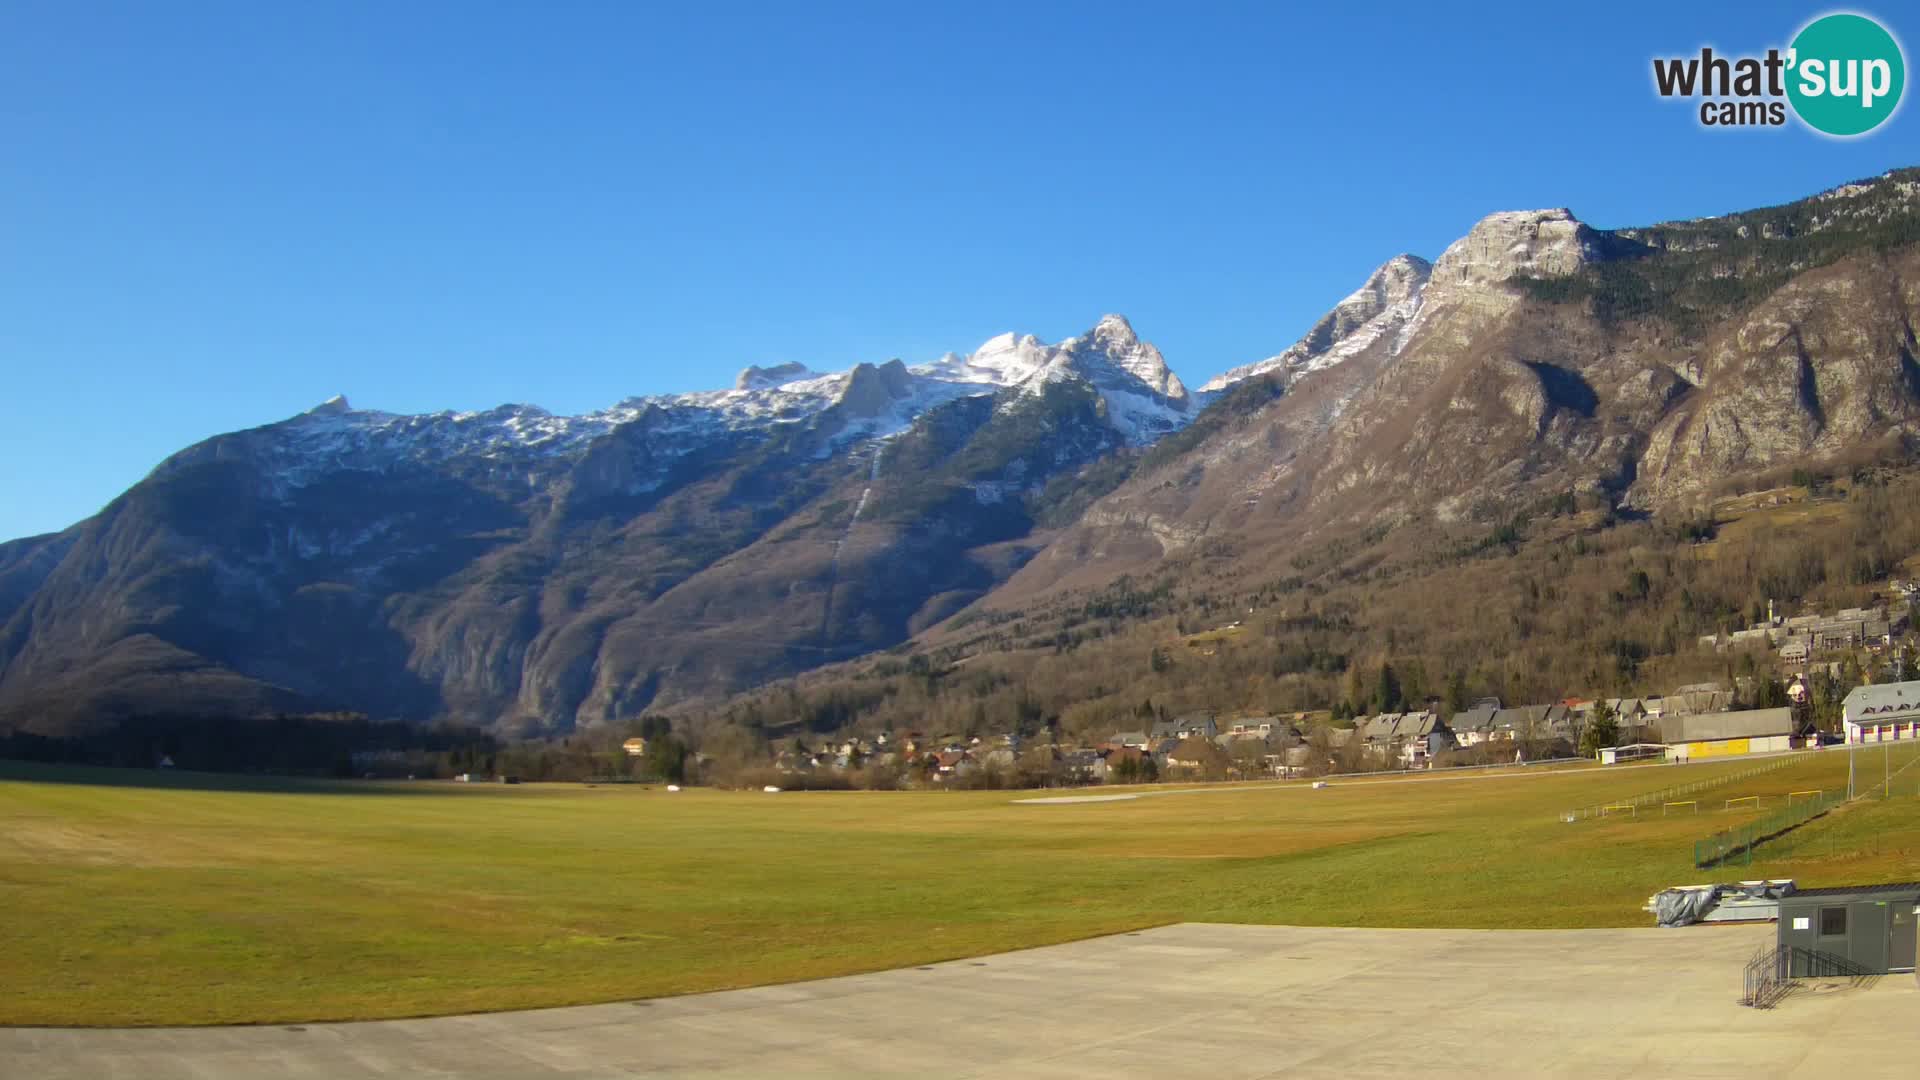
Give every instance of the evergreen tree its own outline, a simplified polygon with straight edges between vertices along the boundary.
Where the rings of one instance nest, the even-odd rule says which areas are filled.
[[[1596,755],[1601,749],[1613,746],[1619,737],[1618,718],[1605,698],[1596,701],[1595,707],[1581,738],[1580,748],[1582,753],[1591,756]]]
[[[1383,663],[1377,678],[1374,695],[1374,700],[1377,712],[1393,712],[1400,711],[1402,704],[1402,694],[1401,685],[1391,663]]]
[[[1789,706],[1790,702],[1785,687],[1777,677],[1769,676],[1759,686],[1756,692],[1755,703],[1756,708],[1776,708]]]
[[[661,780],[674,783],[684,783],[686,775],[685,765],[688,754],[686,746],[676,736],[662,735],[649,741],[645,753],[645,767],[648,774]]]
[[[1449,677],[1445,697],[1445,707],[1448,720],[1466,710],[1468,706],[1467,689],[1463,675],[1457,671]]]

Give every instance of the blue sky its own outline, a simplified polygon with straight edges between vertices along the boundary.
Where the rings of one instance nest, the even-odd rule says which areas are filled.
[[[1347,5],[1305,16],[1269,4],[647,5],[636,3],[0,3],[0,538],[59,529],[92,513],[171,452],[210,434],[280,419],[342,392],[361,407],[420,412],[522,401],[575,413],[637,394],[725,386],[743,365],[798,360],[823,369],[900,356],[914,363],[1012,329],[1056,340],[1122,311],[1189,383],[1284,347],[1379,263],[1404,250],[1431,257],[1491,210],[1566,205],[1594,225],[1625,225],[1767,205],[1920,159],[1913,107],[1864,140],[1834,142],[1799,130],[1702,131],[1686,105],[1654,98],[1650,57],[1781,45],[1823,5],[1627,3],[1572,15],[1558,5]],[[1896,34],[1920,35],[1920,18],[1881,8]]]

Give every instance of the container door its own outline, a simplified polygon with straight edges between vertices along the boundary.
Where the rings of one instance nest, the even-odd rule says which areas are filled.
[[[1916,959],[1916,918],[1914,913],[1916,904],[1912,899],[1901,899],[1888,902],[1892,923],[1889,950],[1888,971],[1903,971],[1913,969]]]
[[[1854,924],[1851,928],[1848,954],[1850,961],[1867,972],[1884,975],[1889,969],[1889,948],[1892,934],[1891,905],[1888,901],[1872,901],[1853,904],[1851,914]]]

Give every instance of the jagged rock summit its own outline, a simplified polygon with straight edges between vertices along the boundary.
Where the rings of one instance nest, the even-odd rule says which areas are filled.
[[[399,414],[353,408],[344,396],[335,396],[261,436],[294,477],[310,473],[319,461],[357,468],[381,468],[385,460],[445,461],[471,455],[528,466],[555,465],[578,458],[594,440],[651,415],[662,431],[677,433],[689,447],[728,433],[762,432],[813,420],[831,410],[843,422],[832,437],[834,445],[898,435],[922,415],[956,400],[1013,390],[1031,394],[1062,380],[1087,384],[1109,401],[1108,420],[1129,444],[1142,445],[1185,424],[1198,409],[1157,348],[1139,339],[1124,316],[1106,315],[1089,331],[1051,346],[1032,335],[999,334],[966,356],[953,354],[913,367],[896,358],[879,365],[863,362],[843,372],[820,373],[799,362],[743,369],[731,389],[629,398],[607,409],[563,417],[533,405],[509,404],[482,411]],[[162,470],[201,460],[200,448],[190,448],[161,466]]]
[[[1599,234],[1573,216],[1570,210],[1560,209],[1498,212],[1481,219],[1467,234],[1449,246],[1432,266],[1432,278],[1436,284],[1502,284],[1517,275],[1566,276],[1603,256]]]
[[[766,367],[750,366],[742,371],[736,379],[734,390],[762,390],[776,388],[787,383],[809,378],[815,375],[804,364],[796,361]]]
[[[1323,316],[1301,339],[1280,354],[1226,371],[1203,385],[1201,393],[1217,393],[1255,375],[1275,373],[1285,381],[1339,363],[1388,334],[1403,332],[1418,312],[1423,291],[1433,271],[1432,265],[1416,255],[1400,254],[1376,269],[1360,287]]]

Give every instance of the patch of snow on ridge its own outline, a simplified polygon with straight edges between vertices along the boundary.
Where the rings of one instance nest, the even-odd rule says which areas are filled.
[[[1361,287],[1332,308],[1297,342],[1282,353],[1225,372],[1201,386],[1201,394],[1216,394],[1250,377],[1277,372],[1288,382],[1304,374],[1335,366],[1370,347],[1387,333],[1395,334],[1391,348],[1396,355],[1405,342],[1406,332],[1418,315],[1426,286],[1432,274],[1432,265],[1417,256],[1403,254],[1378,267]]]
[[[1153,345],[1140,341],[1124,316],[1106,315],[1089,332],[1049,346],[1029,337],[1008,344],[1005,338],[995,338],[980,351],[1016,349],[1019,363],[1013,370],[1027,373],[1016,384],[1024,394],[1041,394],[1048,385],[1068,381],[1085,382],[1106,401],[1109,423],[1131,446],[1147,445],[1166,433],[1183,427],[1197,411],[1197,405]]]
[[[965,358],[951,352],[936,361],[909,369],[917,376],[937,381],[991,387],[996,389],[1019,385],[1029,380],[1046,366],[1052,357],[1052,348],[1033,336],[1007,333],[990,339]]]
[[[1130,443],[1141,444],[1184,425],[1195,411],[1187,393],[1154,346],[1140,341],[1125,318],[1108,314],[1085,334],[1051,345],[1031,335],[1001,334],[964,357],[950,353],[932,362],[907,368],[897,361],[822,375],[797,362],[744,369],[730,389],[634,397],[603,410],[563,417],[534,406],[513,404],[480,411],[403,414],[355,409],[341,396],[269,429],[275,433],[276,453],[286,467],[303,474],[324,462],[351,468],[380,468],[394,460],[441,461],[471,457],[532,464],[581,456],[590,444],[621,426],[647,418],[655,453],[676,457],[704,438],[809,421],[837,408],[840,419],[823,453],[854,440],[892,437],[930,410],[955,400],[1018,388],[1037,394],[1050,382],[1077,378],[1090,384],[1109,401],[1112,424]]]

